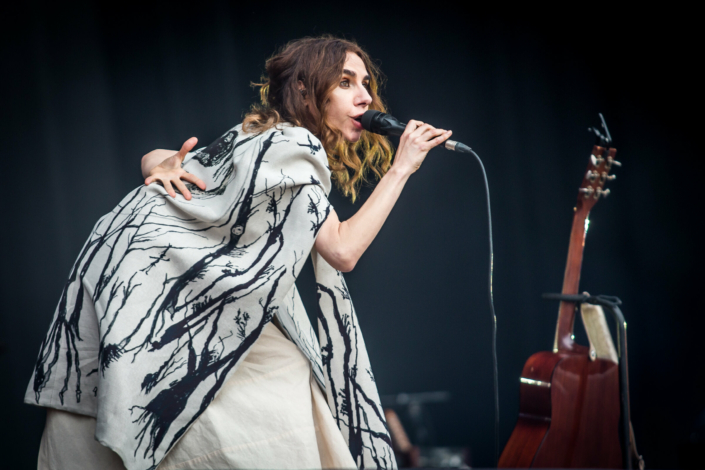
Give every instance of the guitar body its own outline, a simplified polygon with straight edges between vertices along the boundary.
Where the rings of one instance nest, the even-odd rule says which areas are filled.
[[[499,459],[498,467],[573,468],[619,468],[623,466],[620,436],[620,389],[618,364],[609,360],[597,358],[588,348],[572,341],[576,307],[574,302],[561,301],[559,309],[553,351],[535,353],[526,362],[520,380],[520,411],[517,424]],[[613,165],[621,166],[614,158],[617,150],[608,146],[594,145],[588,167],[579,190],[574,213],[562,292],[570,296],[578,293],[585,238],[589,223],[589,212],[599,199],[610,194],[603,185],[616,177],[609,174]]]
[[[619,372],[617,364],[607,360],[591,360],[585,347],[585,351],[567,352],[540,352],[532,355],[524,366],[520,388],[520,409],[518,422],[499,460],[498,467],[523,468],[620,468],[622,464],[622,454],[619,437]]]

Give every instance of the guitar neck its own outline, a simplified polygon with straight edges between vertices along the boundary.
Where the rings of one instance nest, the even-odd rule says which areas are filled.
[[[563,284],[562,293],[570,295],[578,294],[580,278],[588,219],[590,211],[601,194],[605,194],[602,189],[616,152],[615,148],[607,150],[599,146],[593,146],[592,160],[580,189],[577,203],[575,208]],[[559,308],[559,313],[554,342],[554,352],[561,350],[575,350],[575,345],[573,338],[573,328],[575,317],[575,303],[562,301]],[[593,171],[596,176],[590,177]],[[601,181],[599,175],[604,175]]]
[[[589,215],[589,211],[579,202],[575,209],[566,266],[562,291],[563,294],[578,294],[585,238],[587,228],[585,223]],[[574,350],[574,343],[572,338],[575,315],[575,303],[562,301],[560,303],[558,320],[554,345],[554,351],[563,350]]]

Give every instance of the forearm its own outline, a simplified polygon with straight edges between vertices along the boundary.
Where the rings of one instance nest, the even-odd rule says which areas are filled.
[[[176,151],[170,150],[161,149],[157,149],[150,152],[142,157],[141,166],[142,174],[145,179],[150,175],[151,170],[176,153]]]
[[[339,225],[340,242],[351,259],[356,263],[372,242],[379,232],[399,197],[410,175],[391,169],[380,181],[375,189],[366,202],[354,216]]]
[[[365,203],[354,216],[343,222],[337,222],[337,216],[334,224],[324,233],[319,234],[316,245],[317,251],[334,267],[342,271],[350,271],[376,237],[399,197],[411,173],[401,171],[393,167],[380,181],[373,192]]]

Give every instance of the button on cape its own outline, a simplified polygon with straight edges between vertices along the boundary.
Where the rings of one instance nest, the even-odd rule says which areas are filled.
[[[284,124],[257,135],[243,133],[238,125],[209,146],[187,155],[182,167],[205,181],[208,190],[191,187],[193,199],[171,198],[160,185],[141,186],[130,193],[111,212],[99,219],[72,268],[47,335],[42,345],[24,402],[97,417],[96,439],[119,454],[128,470],[154,469],[215,397],[274,314],[290,338],[310,360],[316,379],[325,388],[329,407],[359,467],[395,468],[396,464],[361,332],[344,278],[313,250],[315,237],[332,208],[327,197],[331,188],[327,157],[319,140],[306,129]],[[302,304],[294,281],[310,252],[313,260],[319,299],[318,321],[320,346]]]

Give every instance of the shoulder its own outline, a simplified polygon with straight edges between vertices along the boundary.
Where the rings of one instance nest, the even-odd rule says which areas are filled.
[[[325,155],[322,144],[319,139],[306,128],[289,125],[282,125],[279,130],[283,136],[296,142],[297,146],[312,154],[321,154]]]
[[[307,129],[303,127],[294,126],[288,123],[281,123],[256,136],[263,141],[270,140],[282,150],[292,153],[297,153],[308,154],[317,157],[323,157],[327,160],[326,153],[320,140]]]
[[[323,185],[327,195],[331,190],[330,172],[327,155],[320,140],[306,128],[294,126],[288,123],[282,123],[262,133],[255,138],[259,141],[261,149],[266,151],[265,159],[268,165],[299,182],[304,182]]]

